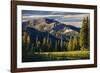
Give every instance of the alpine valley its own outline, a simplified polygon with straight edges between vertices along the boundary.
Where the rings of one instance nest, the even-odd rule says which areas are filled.
[[[75,24],[69,24],[69,25],[65,23],[60,22],[55,19],[43,17],[44,18],[40,17],[42,18],[27,19],[29,20],[22,21],[22,62],[29,62],[44,61],[67,60],[74,60],[83,59],[87,59],[91,58],[89,56],[89,27],[90,23],[89,22],[89,18],[87,17],[83,18],[83,19],[80,25],[82,25],[82,27],[77,27],[73,25]]]

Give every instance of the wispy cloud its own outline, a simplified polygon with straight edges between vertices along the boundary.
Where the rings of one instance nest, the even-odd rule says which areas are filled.
[[[54,19],[60,22],[73,25],[78,26],[80,27],[82,22],[83,18],[88,16],[89,18],[89,14],[87,13],[76,13],[72,12],[74,13],[70,12],[63,12],[49,11],[35,11],[23,10],[22,13],[22,19],[23,21],[28,20],[30,20],[40,18],[49,18]]]
[[[82,13],[77,13],[73,12],[75,13],[71,12],[64,12],[52,11],[39,11],[33,10],[35,11],[31,10],[22,10],[22,15],[25,16],[38,15],[71,15],[84,14]]]
[[[32,15],[30,16],[21,16],[24,18],[38,18],[51,17],[62,17],[62,15]]]

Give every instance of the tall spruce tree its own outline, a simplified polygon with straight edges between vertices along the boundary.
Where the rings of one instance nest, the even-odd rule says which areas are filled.
[[[91,18],[87,17],[87,21],[88,27],[88,51],[90,47],[90,19]]]
[[[89,39],[89,27],[88,18],[84,18],[82,23],[82,27],[80,31],[80,44],[81,50],[88,50],[89,48],[89,41],[88,43]]]

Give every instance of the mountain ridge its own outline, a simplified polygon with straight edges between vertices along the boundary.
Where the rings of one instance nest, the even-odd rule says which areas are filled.
[[[72,36],[72,35],[79,35],[79,32],[80,32],[80,28],[77,28],[77,27],[71,25],[66,25],[66,24],[61,23],[53,19],[41,18],[40,19],[30,20],[30,21],[22,22],[22,30],[24,32],[24,31],[30,33],[31,30],[35,30],[33,31],[34,33],[31,32],[32,34],[30,35],[30,38],[32,34],[36,34],[37,35],[37,33],[40,33],[41,35],[38,36],[42,37],[42,34],[41,33],[43,33],[43,34],[47,32],[49,35],[54,36],[53,38],[55,37],[55,39],[59,39],[60,40],[60,39],[63,39],[64,41],[69,41],[71,35]],[[47,37],[48,35],[45,36],[42,38]],[[30,31],[28,29],[31,29]],[[37,33],[35,33],[36,30]]]

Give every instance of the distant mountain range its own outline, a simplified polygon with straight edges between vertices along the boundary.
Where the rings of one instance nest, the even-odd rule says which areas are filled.
[[[78,36],[80,31],[80,28],[70,25],[67,25],[53,19],[43,18],[37,18],[39,19],[30,20],[23,22],[22,23],[22,30],[23,32],[27,32],[31,38],[32,41],[33,39],[33,42],[36,41],[37,36],[39,40],[42,41],[44,37],[46,38],[50,37],[48,38],[54,41],[57,40],[61,40],[62,39],[64,41],[69,41],[70,36]]]

